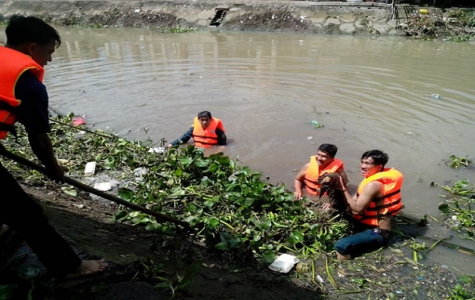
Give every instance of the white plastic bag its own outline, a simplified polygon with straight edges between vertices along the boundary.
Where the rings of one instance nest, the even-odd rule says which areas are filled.
[[[269,266],[269,270],[270,269],[277,272],[283,273],[287,273],[291,270],[294,265],[300,261],[298,258],[292,255],[286,254],[282,254]]]

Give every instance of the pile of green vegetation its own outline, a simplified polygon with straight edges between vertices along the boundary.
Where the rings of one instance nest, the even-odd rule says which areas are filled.
[[[87,162],[93,161],[97,162],[96,173],[109,172],[122,182],[117,194],[123,199],[164,215],[188,222],[194,230],[194,234],[202,238],[207,246],[219,250],[236,250],[250,252],[270,263],[275,259],[274,255],[283,251],[305,256],[319,252],[323,253],[330,252],[335,241],[347,233],[347,222],[338,216],[325,211],[311,209],[294,200],[293,194],[286,189],[284,185],[273,185],[262,180],[262,174],[229,158],[221,153],[205,157],[204,152],[192,146],[170,149],[162,153],[149,151],[155,147],[151,140],[141,141],[130,141],[107,132],[100,131],[90,132],[84,127],[71,128],[72,115],[53,118],[51,137],[56,155],[62,164],[67,166],[72,177],[80,177]],[[166,234],[173,234],[181,228],[172,222],[160,223],[153,217],[141,212],[122,209],[116,215],[115,220],[144,226],[149,230]],[[17,147],[14,139],[10,139],[10,151],[32,160],[36,158],[28,147]],[[22,175],[24,181],[41,180],[41,174],[32,170],[29,175]],[[17,142],[27,146],[27,138],[21,132]],[[143,176],[136,180],[137,170],[142,170]],[[72,187],[64,190],[71,194]]]
[[[402,243],[392,245],[384,254],[380,250],[341,264],[334,257],[332,247],[337,240],[349,233],[349,223],[334,212],[324,211],[297,201],[284,185],[273,185],[262,178],[262,174],[219,153],[206,157],[202,151],[191,146],[168,149],[161,154],[152,150],[156,147],[153,141],[130,141],[106,131],[91,131],[83,125],[71,126],[74,115],[51,117],[52,125],[51,137],[56,155],[62,164],[69,168],[69,176],[87,182],[83,174],[86,162],[96,161],[96,173],[107,173],[120,183],[116,193],[122,199],[154,211],[189,223],[192,229],[189,233],[215,252],[237,254],[233,256],[266,265],[272,263],[279,253],[290,253],[302,260],[292,277],[322,294],[340,295],[349,293],[358,295],[364,298],[390,299],[423,295],[428,299],[468,299],[475,297],[474,275],[465,275],[459,278],[445,268],[423,265],[421,261],[427,253],[443,241],[436,241],[429,247],[401,233]],[[448,199],[440,208],[450,216],[457,215],[458,227],[454,228],[473,240],[474,213],[470,206],[475,198],[474,189],[465,181],[443,189],[463,197],[465,207],[461,206],[461,200]],[[164,222],[142,212],[120,207],[115,216],[116,221],[144,227],[148,230],[166,235],[172,235],[188,230],[172,222]],[[30,170],[10,161],[2,162],[23,182],[42,185],[49,184],[39,172]],[[18,139],[8,138],[4,144],[8,150],[31,160],[36,159],[30,149],[24,132],[20,129]],[[454,156],[450,158],[452,167],[467,166],[471,161]],[[71,195],[81,195],[82,191],[77,191],[72,187],[63,187],[63,191]],[[156,287],[171,287],[171,281],[164,282],[157,279]],[[161,271],[159,267],[147,266],[147,270]],[[159,146],[163,146],[167,143],[163,139]],[[414,254],[408,259],[408,251]],[[147,276],[151,278],[163,278],[159,276]],[[394,233],[398,236],[397,228]]]

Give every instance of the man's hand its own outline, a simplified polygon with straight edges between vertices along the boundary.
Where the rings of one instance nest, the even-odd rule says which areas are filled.
[[[295,191],[294,194],[294,200],[301,200],[303,197],[302,192],[299,192]]]
[[[68,168],[64,166],[58,165],[56,165],[56,167],[48,169],[47,170],[47,174],[48,178],[58,183],[64,183],[65,181],[65,174],[68,170]]]

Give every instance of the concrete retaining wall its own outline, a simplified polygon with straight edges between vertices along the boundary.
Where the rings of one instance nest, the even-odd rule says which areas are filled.
[[[14,14],[33,15],[41,17],[54,24],[65,25],[71,25],[75,24],[101,26],[148,26],[160,28],[184,27],[207,28],[211,26],[231,30],[277,31],[286,32],[352,34],[379,33],[383,35],[394,35],[399,33],[396,29],[397,23],[393,16],[392,5],[373,2],[320,2],[298,1],[271,1],[267,0],[255,1],[225,0],[221,1],[209,0],[205,1],[193,0],[157,1],[75,1],[53,0],[41,1],[37,0],[25,1],[0,0],[0,18],[6,21],[8,17]]]

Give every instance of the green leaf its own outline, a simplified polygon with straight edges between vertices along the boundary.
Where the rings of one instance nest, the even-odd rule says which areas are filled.
[[[465,275],[464,275],[460,278],[460,282],[461,281],[465,283],[471,283],[472,281],[472,280],[469,276]]]
[[[182,165],[187,166],[191,164],[192,160],[192,158],[190,157],[180,157],[178,160]]]
[[[269,251],[265,251],[262,255],[262,258],[265,263],[270,264],[275,260],[275,254],[273,252]]]
[[[13,295],[13,293],[16,287],[12,285],[0,285],[0,300],[5,300],[12,299]]]
[[[217,218],[213,217],[208,220],[208,224],[213,228],[214,228],[219,224],[219,220]]]
[[[133,197],[134,193],[133,191],[127,188],[119,188],[118,190],[118,194],[120,198],[130,201]]]
[[[291,244],[291,245],[295,245],[299,243],[303,242],[304,237],[302,233],[298,231],[296,231],[292,233],[287,240],[287,242]]]
[[[221,242],[215,245],[216,250],[217,249],[220,250],[225,251],[229,249],[228,244],[225,242]]]
[[[197,160],[195,163],[196,166],[202,168],[207,167],[209,163],[209,161],[204,159],[200,160]]]
[[[77,191],[75,189],[67,187],[61,187],[61,190],[65,193],[72,196],[76,197],[77,195]]]

